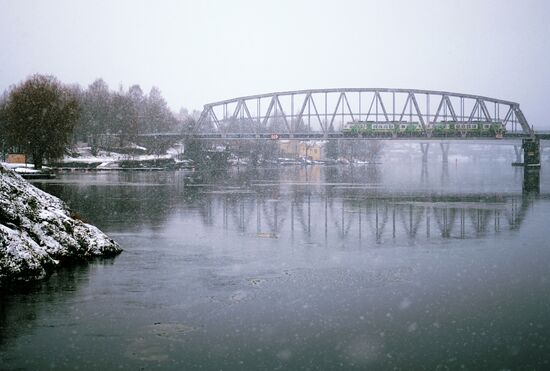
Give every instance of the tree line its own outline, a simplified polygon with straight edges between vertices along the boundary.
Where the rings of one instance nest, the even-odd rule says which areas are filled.
[[[76,85],[68,85],[61,83],[56,77],[36,74],[21,83],[6,90],[0,97],[0,151],[4,154],[8,152],[21,152],[31,156],[35,166],[40,167],[45,160],[52,160],[62,157],[66,147],[79,141],[87,142],[92,148],[93,153],[97,152],[102,136],[116,137],[121,144],[134,141],[139,133],[177,132],[183,131],[191,123],[198,112],[190,114],[183,107],[177,114],[171,111],[158,88],[154,87],[146,95],[139,85],[132,85],[126,91],[122,86],[117,90],[111,90],[104,80],[98,79],[86,88]]]
[[[89,142],[92,146],[96,146],[98,136],[105,134],[117,134],[122,142],[133,141],[137,135],[143,133],[178,132],[182,131],[187,123],[192,117],[184,108],[177,114],[173,113],[169,108],[159,89],[154,86],[146,95],[139,85],[132,85],[126,91],[121,87],[116,91],[111,91],[105,81],[99,79],[90,84],[86,90],[79,87],[70,87],[80,104],[81,114],[75,128],[74,136],[75,140]]]

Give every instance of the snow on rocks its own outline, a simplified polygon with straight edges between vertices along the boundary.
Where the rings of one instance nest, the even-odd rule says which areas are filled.
[[[2,281],[15,280],[22,280],[26,281],[44,278],[50,270],[63,262],[74,260],[82,260],[97,257],[115,256],[122,251],[118,244],[95,227],[72,217],[69,208],[59,199],[33,186],[12,171],[0,165],[0,286]]]

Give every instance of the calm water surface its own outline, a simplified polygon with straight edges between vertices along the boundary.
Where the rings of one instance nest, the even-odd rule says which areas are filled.
[[[435,162],[424,169],[416,162],[404,167],[392,162],[374,167],[287,167],[253,170],[234,169],[216,174],[173,172],[135,173],[70,173],[37,185],[65,200],[84,219],[103,229],[126,249],[118,258],[58,271],[44,283],[0,297],[0,369],[220,369],[229,370],[254,369],[550,369],[550,180],[542,169],[540,195],[522,193],[523,172],[504,162],[451,163],[446,168]]]

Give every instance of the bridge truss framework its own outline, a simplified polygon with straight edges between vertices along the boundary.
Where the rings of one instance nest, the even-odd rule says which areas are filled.
[[[519,133],[532,136],[533,132],[517,102],[481,96],[440,91],[405,89],[367,88],[345,88],[341,89],[320,89],[289,91],[247,96],[206,104],[196,125],[191,130],[193,134],[242,135],[261,137],[271,133],[280,134],[286,137],[329,137],[333,134],[341,131],[345,122],[370,121],[378,123],[417,123],[422,127],[421,136],[430,137],[434,123],[449,121],[467,123],[479,121],[501,123],[506,127],[507,132]]]

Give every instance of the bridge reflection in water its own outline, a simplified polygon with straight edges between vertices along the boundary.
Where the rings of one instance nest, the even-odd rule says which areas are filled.
[[[174,226],[174,233],[180,238],[198,230],[228,243],[239,243],[239,236],[255,239],[277,238],[283,245],[318,244],[354,246],[398,245],[431,242],[436,246],[449,239],[493,239],[497,234],[518,232],[532,204],[548,195],[525,187],[529,180],[520,168],[511,169],[507,164],[479,163],[477,167],[464,166],[432,165],[428,174],[427,165],[412,162],[406,166],[389,163],[378,166],[352,166],[346,167],[298,166],[222,171],[216,178],[199,171],[191,175],[183,172],[66,174],[54,181],[44,181],[40,187],[60,197],[85,218],[107,230],[142,229],[165,233],[169,225]]]
[[[512,231],[520,228],[533,199],[519,195],[508,195],[500,196],[484,194],[453,195],[369,195],[362,197],[357,190],[357,185],[323,185],[318,192],[303,191],[292,194],[240,193],[214,191],[205,193],[200,208],[203,224],[262,238],[299,239],[313,243],[332,242],[366,242],[379,244],[397,241],[437,240],[455,238],[483,238],[506,231]]]

